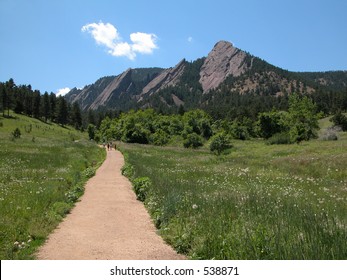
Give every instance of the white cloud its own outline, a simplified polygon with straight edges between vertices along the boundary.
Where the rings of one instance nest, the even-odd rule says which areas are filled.
[[[70,90],[70,88],[66,87],[65,88],[59,89],[57,90],[56,95],[57,96],[61,96],[59,95],[63,96],[67,94]]]
[[[152,53],[154,49],[158,48],[155,43],[158,37],[154,34],[150,34],[138,32],[136,33],[132,33],[130,36],[131,41],[133,42],[132,49],[134,52],[138,52],[144,54],[150,54]]]
[[[132,43],[130,43],[123,41],[119,34],[117,29],[112,24],[108,23],[98,22],[100,23],[91,23],[86,25],[82,27],[81,31],[90,33],[95,40],[97,44],[105,46],[108,50],[108,53],[113,56],[124,56],[132,60],[134,60],[137,54],[137,53],[144,54],[152,54],[154,49],[159,48],[156,44],[157,37],[155,34],[151,34],[138,32],[130,34],[130,39]]]
[[[100,45],[104,45],[109,48],[113,48],[116,41],[120,40],[120,35],[119,35],[117,30],[112,24],[108,23],[105,24],[101,22],[99,23],[94,23],[88,24],[82,27],[82,32],[87,32],[91,33],[96,42]]]
[[[187,41],[190,43],[194,42],[193,41],[193,39],[190,35],[190,37],[188,37]]]

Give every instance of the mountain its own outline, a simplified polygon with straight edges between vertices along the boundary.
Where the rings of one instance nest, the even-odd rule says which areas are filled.
[[[262,100],[266,97],[274,97],[281,101],[281,97],[294,92],[313,95],[319,92],[338,92],[345,91],[347,87],[347,71],[313,72],[291,72],[272,65],[265,61],[235,47],[229,41],[218,41],[207,56],[190,62],[183,59],[175,66],[167,69],[157,68],[147,68],[129,69],[119,75],[100,78],[94,84],[88,85],[81,89],[74,88],[64,97],[70,102],[78,102],[83,110],[114,109],[125,111],[131,109],[146,108],[150,107],[165,111],[177,111],[178,107],[183,106],[188,109],[193,108],[201,108],[219,111],[220,107],[225,111],[230,111],[232,106],[238,106],[234,99],[253,99]]]

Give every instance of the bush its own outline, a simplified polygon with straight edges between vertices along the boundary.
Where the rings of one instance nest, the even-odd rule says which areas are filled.
[[[57,214],[62,217],[63,217],[70,212],[71,207],[70,204],[63,202],[57,202],[53,204],[52,208],[53,212]]]
[[[229,136],[224,133],[219,133],[212,137],[212,140],[210,144],[210,150],[211,152],[215,152],[218,156],[219,155],[224,151],[228,149],[232,148],[232,144],[231,144]]]
[[[282,133],[277,133],[275,134],[267,140],[267,144],[273,145],[274,144],[292,144],[293,142],[291,140],[290,134],[287,132],[280,132]]]
[[[184,140],[183,144],[185,148],[197,148],[203,145],[203,141],[202,137],[197,134],[193,132],[193,133],[187,135],[185,140]]]
[[[121,174],[130,179],[133,177],[134,173],[134,167],[130,164],[129,163],[125,163],[125,164],[121,169]]]
[[[151,182],[149,178],[147,177],[142,177],[134,179],[133,183],[133,187],[138,200],[143,201],[145,201],[151,185]]]
[[[12,136],[15,138],[20,138],[21,134],[21,130],[20,132],[19,128],[17,128],[12,132]]]
[[[347,118],[346,116],[342,114],[341,110],[340,110],[330,119],[336,126],[340,126],[341,127],[343,131],[347,131]]]
[[[162,146],[168,143],[169,141],[169,135],[164,131],[160,129],[150,136],[150,143],[158,146]]]
[[[82,174],[85,178],[90,178],[94,176],[95,174],[95,168],[91,167],[89,167],[83,171]]]

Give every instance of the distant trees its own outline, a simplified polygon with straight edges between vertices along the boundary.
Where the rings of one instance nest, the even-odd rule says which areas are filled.
[[[343,114],[342,113],[340,109],[331,119],[335,126],[340,126],[343,131],[347,131],[347,116]]]
[[[71,125],[78,129],[87,129],[90,139],[105,141],[113,139],[131,143],[162,145],[173,143],[178,139],[185,147],[198,147],[202,145],[215,135],[219,135],[212,146],[215,153],[220,153],[218,146],[226,139],[236,139],[245,140],[256,137],[267,139],[272,143],[291,143],[305,141],[317,136],[319,113],[323,108],[323,113],[331,112],[331,108],[326,108],[321,104],[329,101],[336,111],[341,110],[334,118],[334,122],[341,125],[344,121],[345,116],[340,112],[347,110],[347,91],[340,94],[326,94],[321,92],[316,95],[288,94],[277,96],[256,94],[255,92],[242,94],[238,92],[231,92],[227,84],[222,85],[218,90],[204,94],[199,106],[205,109],[189,109],[194,99],[194,94],[189,95],[192,99],[186,107],[186,103],[176,107],[171,114],[165,113],[165,107],[150,109],[124,112],[101,109],[97,111],[82,111],[77,103],[69,104],[64,97],[46,92],[42,94],[38,91],[32,89],[30,85],[23,85],[17,86],[11,78],[8,82],[0,83],[0,112],[3,116],[9,115],[11,110],[19,114],[23,114],[40,119],[46,122],[50,121],[64,125]],[[178,88],[168,87],[163,91],[169,99],[174,89],[176,96],[180,99],[184,97],[179,90],[189,90],[182,82]],[[187,68],[184,81],[188,83],[187,77],[196,77],[202,60]],[[201,90],[196,83],[196,91]],[[295,86],[303,87],[302,82]]]
[[[288,112],[278,111],[274,110],[270,112],[259,114],[258,123],[259,135],[267,139],[274,137],[280,142],[284,143],[291,142],[296,142],[307,141],[317,136],[318,125],[318,121],[321,116],[317,111],[317,107],[312,100],[305,96],[300,96],[297,94],[293,94],[289,96],[289,107]]]
[[[37,90],[32,90],[31,85],[23,85],[17,86],[14,81],[11,79],[4,83],[0,83],[0,110],[3,116],[9,116],[11,110],[18,114],[22,114],[39,119],[41,119],[46,122],[49,121],[56,122],[62,125],[72,124],[77,129],[82,129],[82,113],[77,103],[70,106],[62,96],[58,97],[53,93],[48,94],[48,91],[42,94]]]

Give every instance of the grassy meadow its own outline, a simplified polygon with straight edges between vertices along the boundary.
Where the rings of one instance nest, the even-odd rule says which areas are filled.
[[[195,150],[173,147],[161,147],[131,144],[120,144],[128,165],[133,166],[133,178],[146,176],[150,178],[151,184],[145,203],[161,235],[170,244],[179,252],[186,254],[193,259],[347,259],[347,133],[339,132],[339,141],[323,141],[319,139],[292,145],[267,145],[262,140],[240,141],[233,141],[234,146],[229,154],[217,156],[209,151],[207,145],[203,148]],[[325,128],[332,124],[326,119],[320,123]]]
[[[94,174],[95,170],[105,157],[104,151],[88,140],[87,135],[70,128],[63,128],[55,124],[47,124],[41,121],[12,113],[12,118],[0,118],[0,259],[32,259],[37,248],[70,210],[83,192],[83,186],[85,181]],[[12,133],[18,127],[21,133],[21,138],[13,138]]]

